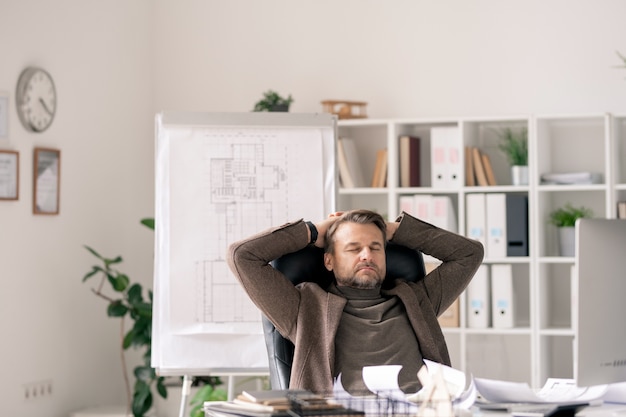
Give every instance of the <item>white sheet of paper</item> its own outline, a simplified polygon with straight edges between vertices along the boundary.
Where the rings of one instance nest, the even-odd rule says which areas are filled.
[[[572,379],[557,379],[553,378],[549,379],[541,390],[537,392],[531,389],[527,383],[522,383],[480,378],[474,378],[475,383],[478,390],[486,400],[493,402],[555,403],[577,401],[592,401],[601,399],[606,392],[607,385],[580,388],[576,386]]]
[[[370,391],[375,393],[380,392],[402,392],[399,387],[398,382],[398,375],[403,366],[399,365],[386,365],[382,366],[367,366],[363,367],[363,380],[366,386]]]

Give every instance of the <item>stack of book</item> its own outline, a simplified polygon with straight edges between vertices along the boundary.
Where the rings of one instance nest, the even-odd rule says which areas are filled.
[[[626,219],[626,201],[619,201],[617,204],[617,218],[622,219]]]
[[[400,173],[400,187],[421,187],[421,165],[420,138],[415,136],[404,135],[399,137]]]
[[[388,156],[387,149],[379,149],[376,154],[376,158],[374,171],[371,183],[371,187],[376,188],[382,188],[386,186],[387,174],[387,166]]]
[[[489,156],[476,147],[467,146],[465,149],[466,186],[492,186],[497,184]]]

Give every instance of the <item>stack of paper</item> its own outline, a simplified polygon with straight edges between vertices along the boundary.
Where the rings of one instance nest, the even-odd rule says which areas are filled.
[[[580,185],[585,184],[598,184],[602,182],[602,174],[590,172],[571,172],[567,173],[546,173],[541,175],[541,180],[543,184],[576,184]]]

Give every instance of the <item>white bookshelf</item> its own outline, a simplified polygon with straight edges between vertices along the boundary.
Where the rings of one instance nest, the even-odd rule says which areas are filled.
[[[567,202],[592,208],[595,217],[615,218],[617,201],[626,200],[626,116],[603,114],[583,115],[524,115],[504,117],[419,119],[374,119],[342,120],[338,122],[338,137],[350,137],[356,141],[358,154],[367,180],[372,179],[376,150],[383,148],[388,150],[387,186],[383,188],[367,188],[339,189],[338,209],[343,210],[357,208],[374,209],[390,220],[399,214],[399,199],[401,195],[434,194],[450,196],[456,211],[459,234],[466,231],[465,200],[469,193],[513,193],[528,195],[529,257],[484,258],[484,264],[508,263],[512,265],[516,308],[515,326],[510,329],[480,329],[467,327],[467,301],[464,293],[460,300],[460,327],[444,328],[453,366],[476,376],[526,382],[535,387],[541,387],[548,377],[573,377],[573,357],[575,284],[572,279],[573,258],[558,257],[557,229],[547,222],[549,211]],[[457,126],[461,133],[463,146],[476,146],[489,155],[498,185],[490,187],[462,186],[452,189],[436,189],[431,186],[430,129],[439,126]],[[528,128],[529,184],[525,186],[511,186],[510,168],[505,156],[498,148],[497,130],[505,127]],[[402,134],[420,137],[421,187],[399,187],[399,138]],[[584,185],[542,185],[539,178],[543,172],[600,172],[604,178],[602,184]]]

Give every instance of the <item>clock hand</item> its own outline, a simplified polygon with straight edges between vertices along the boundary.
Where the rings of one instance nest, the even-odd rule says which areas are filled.
[[[45,102],[42,98],[39,98],[39,101],[46,112],[50,115],[52,115],[52,113],[50,109],[48,107]]]

